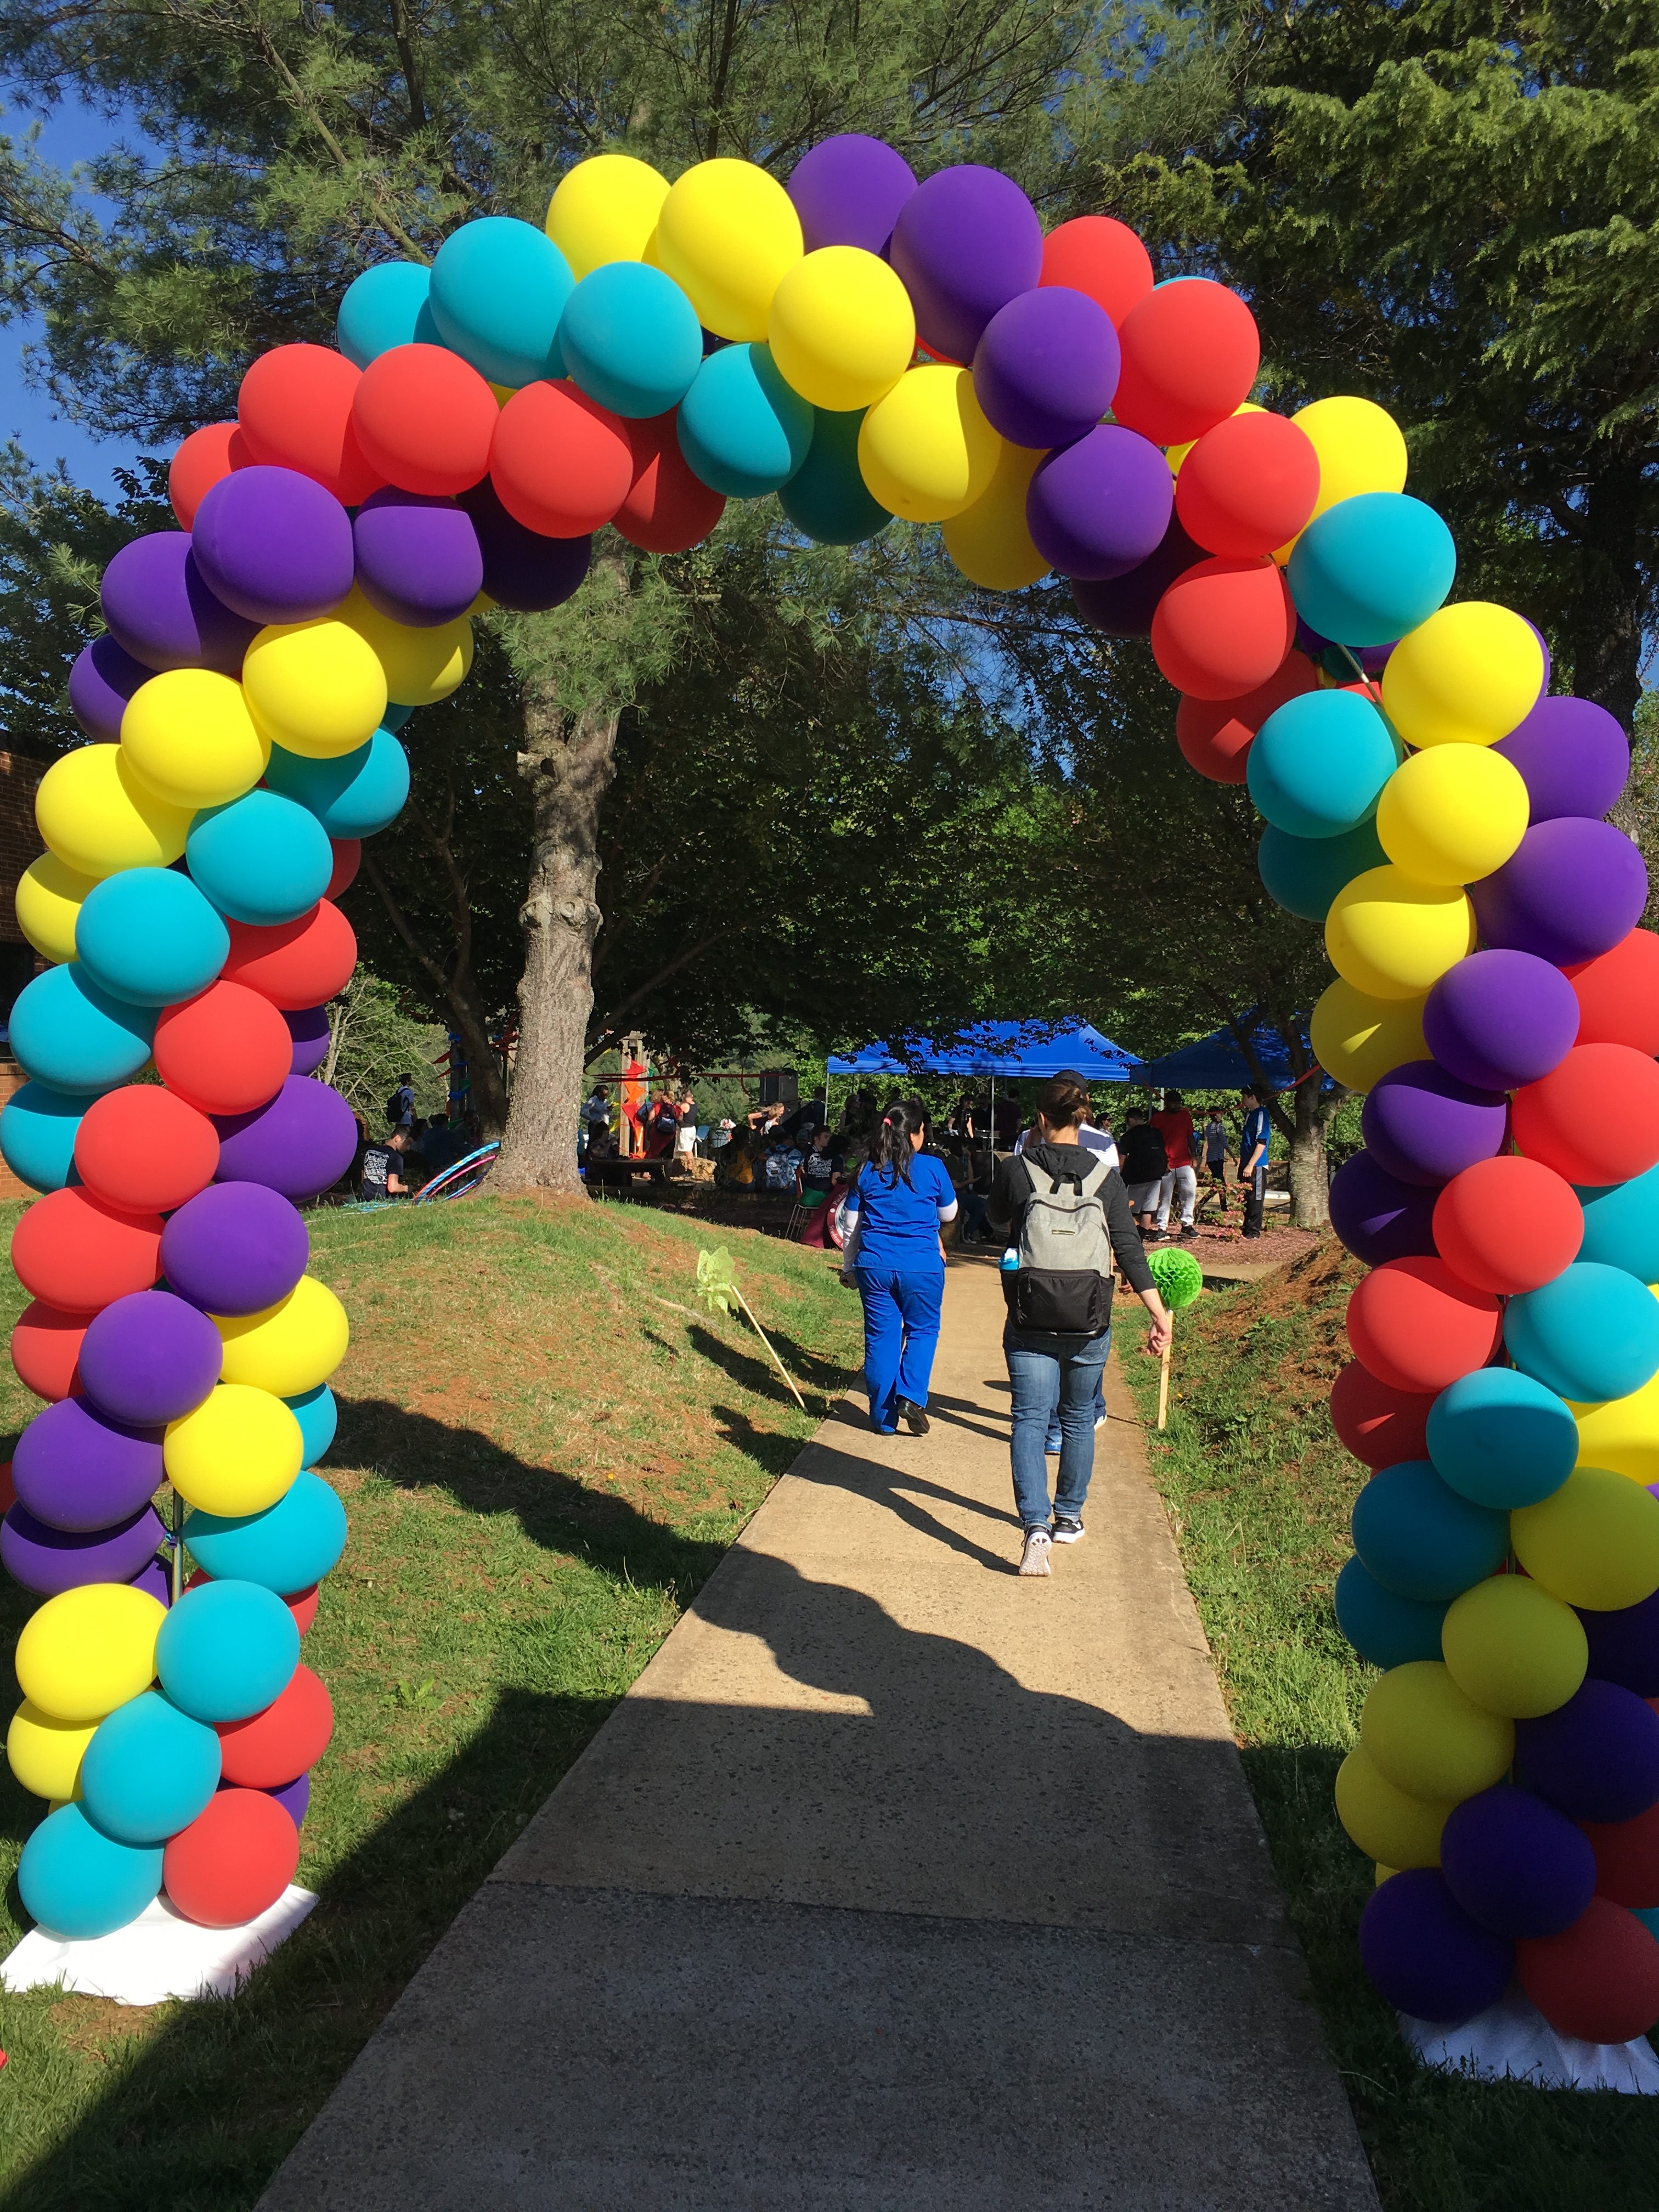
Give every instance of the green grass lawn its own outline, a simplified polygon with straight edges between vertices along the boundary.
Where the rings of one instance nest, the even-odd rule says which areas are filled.
[[[433,1943],[628,1687],[813,1426],[859,1355],[859,1311],[822,1255],[743,1231],[722,1231],[745,1292],[807,1397],[803,1417],[744,1323],[690,1311],[696,1255],[710,1232],[645,1208],[482,1200],[426,1209],[313,1213],[312,1266],[348,1303],[354,1343],[337,1377],[342,1429],[324,1469],[346,1498],[352,1539],[325,1593],[304,1653],[334,1694],[337,1731],[316,1775],[298,1880],[321,1893],[313,1917],[231,2002],[183,2002],[137,2011],[83,1997],[0,1996],[0,2179],[7,2207],[220,2212],[251,2203]],[[6,1882],[0,1949],[24,1927],[14,1875],[20,1845],[43,1808],[0,1769]],[[13,1434],[37,1407],[7,1369],[0,1419]],[[9,1583],[0,1601],[12,1638],[33,1603]],[[6,1270],[7,1323],[23,1302]]]
[[[1325,2024],[1389,2212],[1650,2212],[1659,2201],[1659,2110],[1653,2100],[1462,2081],[1417,2068],[1360,1967],[1354,1931],[1375,1873],[1338,1826],[1330,1794],[1338,1764],[1356,1739],[1358,1707],[1376,1671],[1359,1660],[1336,1628],[1331,1600],[1336,1573],[1349,1554],[1348,1515],[1364,1473],[1334,1438],[1327,1404],[1330,1381],[1348,1356],[1342,1321],[1348,1292],[1362,1270],[1328,1243],[1261,1285],[1212,1294],[1179,1322],[1170,1425],[1164,1440],[1150,1435],[1151,1464],[1171,1516],[1291,1917],[1305,1949]],[[1157,1371],[1128,1358],[1121,1368],[1150,1422],[1156,1406]]]

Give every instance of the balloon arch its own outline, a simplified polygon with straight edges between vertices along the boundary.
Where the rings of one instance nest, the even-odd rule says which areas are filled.
[[[1150,639],[1193,768],[1249,791],[1264,819],[1260,872],[1277,902],[1323,926],[1336,976],[1312,1014],[1318,1060],[1366,1097],[1365,1151],[1334,1179],[1333,1218],[1362,1261],[1332,1420],[1367,1466],[1336,1614],[1376,1679],[1336,1790],[1342,1824],[1379,1869],[1358,1942],[1384,1997],[1419,2019],[1465,2021],[1519,1983],[1561,2033],[1618,2042],[1659,2014],[1659,939],[1642,930],[1644,863],[1607,815],[1629,770],[1625,735],[1595,704],[1549,693],[1545,642],[1519,614],[1452,594],[1456,550],[1443,520],[1407,492],[1404,439],[1368,399],[1329,397],[1288,418],[1252,404],[1260,343],[1249,306],[1204,276],[1158,283],[1139,239],[1101,216],[1043,229],[1011,179],[973,165],[917,179],[890,148],[845,136],[809,152],[785,185],[744,161],[706,161],[674,182],[619,154],[581,162],[559,184],[543,228],[498,216],[464,223],[427,267],[383,263],[356,278],[339,306],[337,348],[278,346],[247,368],[234,421],[198,429],[171,463],[177,528],[127,544],[102,579],[104,629],[75,664],[70,698],[88,740],[46,774],[18,918],[47,964],[16,1001],[10,1038],[29,1079],[0,1119],[6,1159],[38,1191],[12,1245],[30,1304],[12,1343],[18,1374],[46,1403],[19,1442],[0,1554],[40,1602],[19,1641],[11,1766],[52,1807],[23,1850],[21,1895],[42,1925],[69,1939],[111,1932],[156,1900],[216,1926],[247,1921],[283,1893],[332,1712],[301,1644],[347,1526],[323,1476],[346,1316],[307,1266],[302,1202],[334,1183],[353,1155],[353,1115],[314,1073],[356,947],[334,898],[408,792],[401,726],[465,678],[480,609],[548,610],[578,588],[601,526],[657,554],[696,545],[732,500],[773,494],[806,538],[854,544],[900,519],[931,525],[972,584],[1011,592],[1057,570],[1098,631]]]

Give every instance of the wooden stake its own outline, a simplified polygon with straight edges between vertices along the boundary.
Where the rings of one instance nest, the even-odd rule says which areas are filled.
[[[1174,1311],[1169,1314],[1170,1340],[1161,1357],[1157,1427],[1159,1431],[1166,1429],[1173,1340]]]
[[[799,1391],[740,1291],[733,1286],[733,1291],[744,1312],[804,1414],[808,1410]]]

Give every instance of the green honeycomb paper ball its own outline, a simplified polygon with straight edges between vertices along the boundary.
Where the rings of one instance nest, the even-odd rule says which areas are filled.
[[[1201,1293],[1203,1284],[1202,1267],[1192,1254],[1176,1246],[1157,1250],[1149,1257],[1149,1267],[1167,1309],[1178,1310],[1194,1303]]]

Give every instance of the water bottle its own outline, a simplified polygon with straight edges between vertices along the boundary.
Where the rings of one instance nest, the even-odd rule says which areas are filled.
[[[1018,1271],[1019,1261],[1017,1247],[1010,1246],[1004,1250],[1000,1264],[1000,1271],[1005,1273]]]

